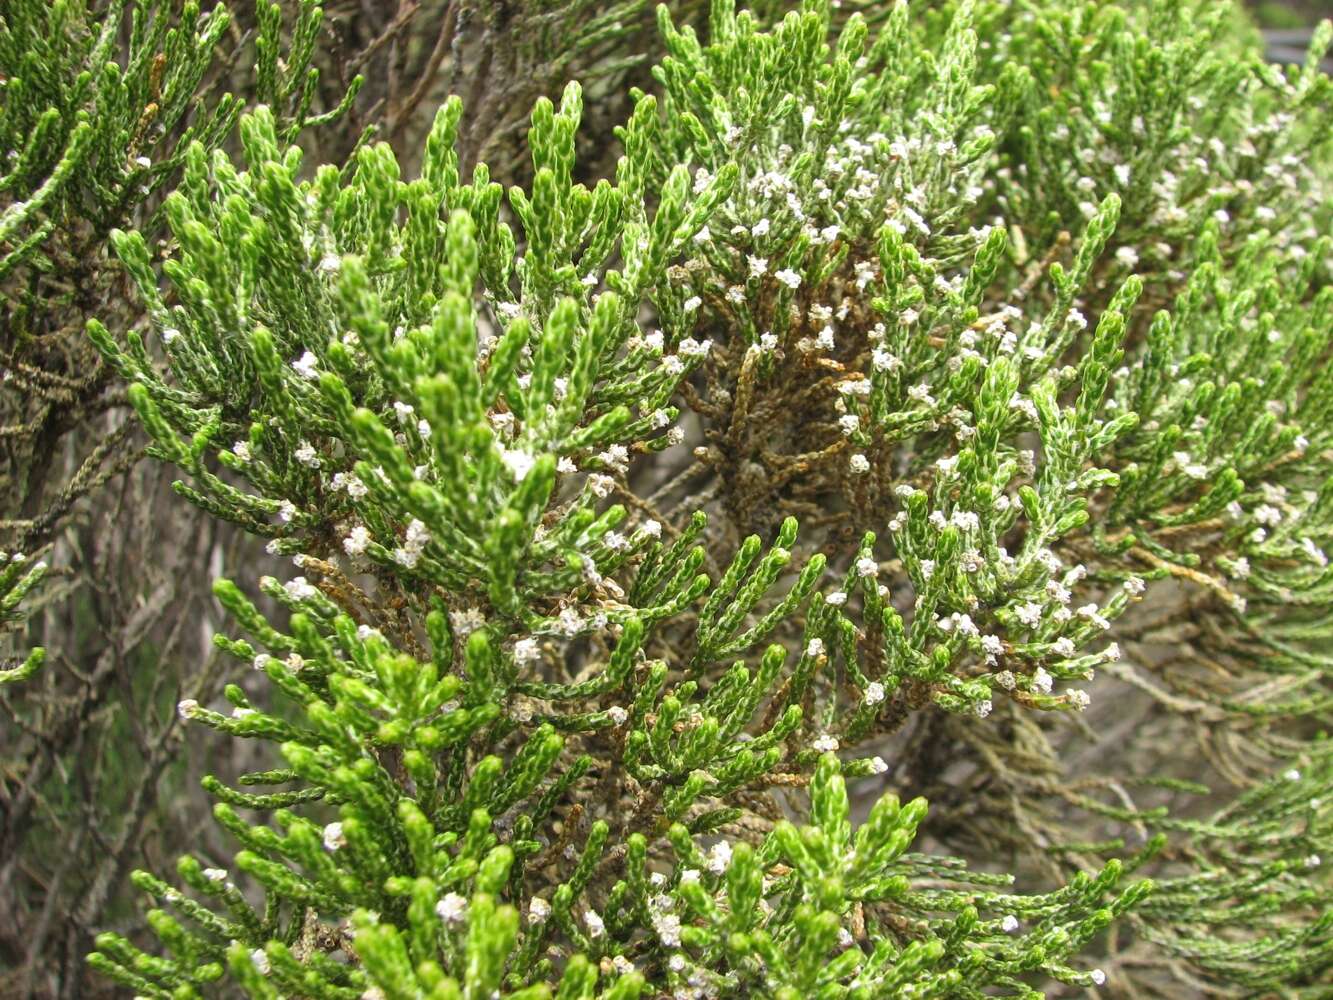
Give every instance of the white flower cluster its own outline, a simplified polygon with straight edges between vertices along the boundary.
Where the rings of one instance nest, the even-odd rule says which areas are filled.
[[[406,568],[414,568],[417,564],[424,549],[431,540],[430,534],[424,523],[414,518],[409,523],[405,533],[403,544],[394,550],[393,556],[395,561]]]

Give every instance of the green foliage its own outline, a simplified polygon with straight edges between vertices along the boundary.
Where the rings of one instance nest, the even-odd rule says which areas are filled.
[[[348,165],[305,168],[280,119],[262,109],[240,120],[243,165],[193,142],[165,208],[172,249],[159,269],[141,231],[112,234],[168,364],[136,329],[121,341],[94,320],[91,337],[124,378],[157,456],[186,470],[177,492],[292,557],[305,576],[260,582],[265,611],[227,580],[214,593],[249,638],[217,638],[220,649],[263,672],[278,702],[229,686],[230,715],[186,700],[181,715],[228,734],[276,743],[283,767],[206,784],[253,896],[191,857],[178,870],[191,896],[141,872],[165,958],[104,934],[93,964],[146,997],[202,997],[227,975],[252,997],[799,997],[1039,996],[1042,984],[1100,985],[1102,971],[1079,971],[1109,929],[1212,989],[1314,995],[1332,966],[1327,779],[1328,662],[1333,424],[1328,79],[1316,70],[1327,27],[1303,67],[1284,74],[1261,63],[1225,11],[1200,4],[894,4],[875,25],[812,0],[770,26],[715,0],[707,45],[659,8],[666,55],[624,127],[614,178],[575,182],[581,88],[532,110],[530,186],[503,190],[481,165],[465,183],[455,148],[462,103],[441,107],[412,180],[386,145],[364,145]],[[902,730],[891,754],[950,737],[977,779],[977,802],[933,774],[953,813],[932,829],[923,801],[883,796],[853,833],[844,778],[886,773],[883,740]],[[1107,677],[1176,720],[1147,770],[1132,756],[1070,776]],[[693,410],[694,466],[712,476],[716,507],[645,479],[686,437],[680,404]],[[1187,797],[1208,791],[1170,767],[1181,733],[1192,733],[1221,779],[1243,789],[1203,820]],[[1052,875],[1049,891],[1017,893],[951,855],[987,829],[986,865]],[[1186,591],[1182,626],[1139,604]],[[1129,787],[1169,801],[1148,808]]]
[[[27,610],[19,606],[44,577],[48,568],[43,560],[29,566],[25,555],[17,553],[4,554],[0,566],[0,637],[6,637],[19,628],[27,616]],[[45,650],[38,646],[17,663],[0,668],[0,685],[22,681],[33,675],[45,661]]]

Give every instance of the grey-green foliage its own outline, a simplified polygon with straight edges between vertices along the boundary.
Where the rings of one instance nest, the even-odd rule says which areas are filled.
[[[1101,984],[1080,955],[1117,916],[1113,976],[1161,966],[1205,987],[1315,996],[1330,967],[1326,749],[1314,735],[1328,719],[1330,336],[1328,80],[1311,63],[1283,76],[1199,5],[901,4],[832,32],[830,5],[812,0],[769,27],[717,0],[706,45],[662,10],[658,94],[637,94],[614,175],[589,188],[573,181],[580,89],[533,109],[531,187],[503,190],[482,167],[465,183],[454,150],[461,103],[443,105],[411,181],[385,146],[364,146],[349,165],[305,170],[268,111],[241,120],[242,167],[195,144],[165,208],[175,248],[159,272],[141,233],[113,236],[169,363],[164,370],[136,331],[122,344],[94,322],[93,339],[126,379],[157,454],[188,472],[181,495],[291,554],[304,575],[259,585],[291,618],[267,617],[230,581],[215,592],[248,636],[216,642],[266,675],[283,707],[233,685],[230,715],[187,701],[181,714],[225,732],[278,743],[282,767],[207,785],[265,907],[254,909],[229,872],[181,862],[190,897],[145,874],[163,959],[107,934],[93,962],[146,996],[195,997],[228,973],[253,996],[595,996],[1034,996],[1041,983]],[[885,795],[853,836],[843,781],[890,769],[873,751],[916,724],[958,738],[958,757],[984,775],[975,816],[941,826],[929,853],[907,854],[925,809]],[[737,543],[710,553],[707,515],[682,505],[658,521],[633,472],[669,461],[681,402],[703,429],[688,474],[710,475]],[[1108,678],[1146,693],[1166,721],[1160,746],[1109,747],[1094,774],[1065,771]],[[948,853],[997,816],[1022,832],[986,868],[1049,871],[1061,884],[1017,895]],[[1220,782],[1260,783],[1202,819],[1187,798],[1208,790],[1169,773],[1180,737],[1193,733]],[[1191,623],[1156,621],[1143,593],[1167,602],[1185,587]],[[1128,867],[1160,881],[1121,884]]]
[[[245,102],[229,93],[200,107],[201,85],[231,18],[224,5],[201,14],[198,2],[187,2],[179,12],[129,0],[13,0],[0,18],[0,65],[4,71],[0,119],[0,146],[8,154],[0,178],[0,281],[22,263],[48,270],[54,266],[44,242],[67,227],[90,227],[94,236],[127,221],[134,207],[175,176],[181,150],[195,140],[212,149],[231,133]],[[303,2],[289,47],[282,46],[282,9],[275,3],[260,4],[255,70],[258,99],[281,109],[284,136],[290,140],[303,128],[337,117],[347,105],[321,117],[309,115],[318,72],[308,67],[322,16],[319,2]]]

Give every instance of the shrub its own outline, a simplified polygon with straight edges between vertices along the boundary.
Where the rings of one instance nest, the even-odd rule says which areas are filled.
[[[365,145],[346,166],[305,168],[271,111],[241,119],[242,165],[194,144],[164,209],[173,239],[160,269],[140,232],[112,235],[167,364],[133,331],[124,342],[93,321],[93,342],[126,379],[157,456],[186,470],[177,492],[291,557],[302,575],[258,581],[269,612],[227,579],[214,592],[244,634],[215,642],[268,681],[227,687],[230,712],[185,700],[181,715],[227,734],[274,743],[273,768],[205,784],[239,850],[224,868],[183,857],[177,887],[138,872],[165,953],[155,957],[108,933],[91,961],[144,996],[185,998],[238,987],[252,997],[981,997],[1104,983],[1200,993],[1318,995],[1333,960],[1322,853],[1330,849],[1327,655],[1333,377],[1329,356],[1329,81],[1316,67],[1331,30],[1323,27],[1305,68],[1266,67],[1229,6],[1203,3],[893,5],[842,20],[816,0],[769,26],[716,0],[706,45],[662,8],[656,94],[637,92],[613,178],[574,181],[580,88],[532,110],[532,185],[502,189],[481,165],[465,183],[454,148],[462,104],[442,106],[411,181],[387,146]],[[931,801],[884,792],[854,825],[846,783],[873,778]]]

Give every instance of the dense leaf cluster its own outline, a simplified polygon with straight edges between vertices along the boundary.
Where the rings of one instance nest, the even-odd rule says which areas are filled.
[[[1318,71],[1328,25],[1302,68],[1264,65],[1230,6],[1199,2],[881,4],[842,18],[823,0],[766,19],[714,0],[706,40],[659,8],[663,58],[617,135],[622,153],[610,176],[585,184],[575,159],[584,92],[536,102],[527,136],[532,182],[509,188],[459,164],[460,99],[441,106],[410,180],[388,145],[364,143],[346,165],[306,165],[289,120],[265,107],[240,119],[238,157],[196,140],[180,147],[180,182],[164,200],[165,254],[139,229],[110,234],[146,319],[122,337],[94,319],[90,337],[129,388],[156,456],[185,470],[178,494],[292,557],[298,576],[214,586],[239,631],[214,642],[257,676],[226,688],[227,706],[181,702],[185,719],[272,746],[272,769],[205,783],[238,850],[226,868],[183,857],[177,887],[141,872],[161,953],[103,934],[93,965],[143,996],[378,997],[1025,997],[1122,978],[1128,989],[1319,997],[1333,969],[1333,917],[1321,857],[1333,852],[1329,746],[1333,417],[1330,79]],[[872,779],[930,799],[882,794],[855,829],[845,781]]]

